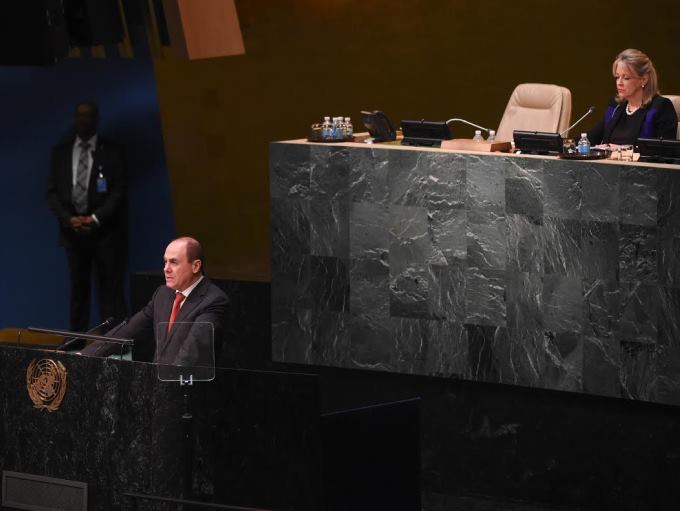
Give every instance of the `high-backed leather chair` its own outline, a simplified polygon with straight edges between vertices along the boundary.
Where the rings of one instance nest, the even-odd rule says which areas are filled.
[[[676,111],[677,116],[679,121],[676,136],[677,139],[680,139],[680,95],[665,95],[663,96],[671,100]]]
[[[532,83],[524,83],[518,85],[514,90],[509,100],[497,131],[497,140],[502,141],[511,141],[514,130],[538,131],[547,132],[562,132],[569,127],[572,106],[571,93],[567,88],[552,84]]]

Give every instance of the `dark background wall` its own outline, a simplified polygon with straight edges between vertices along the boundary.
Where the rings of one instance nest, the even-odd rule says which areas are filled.
[[[268,141],[306,137],[309,125],[325,115],[349,115],[357,126],[361,109],[383,109],[396,123],[405,118],[446,119],[457,115],[492,128],[497,127],[512,89],[520,82],[557,83],[572,89],[574,120],[592,104],[601,116],[608,97],[615,92],[610,66],[618,51],[635,46],[650,54],[660,73],[662,92],[680,93],[680,69],[678,65],[680,5],[676,0],[657,0],[641,4],[633,0],[553,4],[538,0],[507,1],[435,0],[394,1],[390,0],[236,0],[246,51],[243,56],[188,62],[166,59],[154,62],[179,231],[192,227],[215,248],[211,251],[211,267],[242,278],[268,278],[269,269]],[[471,137],[471,130],[455,124],[455,136]]]
[[[75,104],[81,99],[93,99],[99,102],[101,118],[100,132],[122,142],[126,148],[129,166],[131,227],[130,236],[130,271],[162,269],[162,255],[166,243],[174,234],[174,220],[161,134],[158,104],[152,64],[150,58],[122,59],[110,53],[106,59],[81,58],[67,60],[53,67],[0,67],[0,184],[0,230],[2,237],[0,256],[5,266],[0,283],[0,328],[34,325],[56,328],[68,327],[68,283],[66,257],[59,245],[56,220],[47,206],[45,197],[51,147],[68,133]]]

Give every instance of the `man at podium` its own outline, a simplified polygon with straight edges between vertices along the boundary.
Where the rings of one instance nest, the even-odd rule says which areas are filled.
[[[205,277],[203,264],[204,258],[202,245],[195,239],[190,237],[182,237],[172,241],[166,248],[164,256],[164,275],[166,284],[157,288],[148,304],[126,323],[111,330],[109,335],[143,341],[153,337],[157,340],[154,362],[159,364],[180,365],[204,358],[205,354],[198,352],[202,349],[200,343],[194,343],[192,336],[182,335],[183,329],[173,328],[174,323],[208,323],[213,326],[215,349],[219,348],[222,337],[224,318],[229,299],[223,291]],[[119,350],[119,345],[98,341],[88,346],[80,352],[84,355],[104,357],[114,354]]]

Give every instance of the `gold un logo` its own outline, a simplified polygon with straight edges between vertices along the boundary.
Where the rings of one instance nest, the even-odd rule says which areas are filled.
[[[48,359],[38,360],[34,358],[27,368],[26,376],[27,390],[30,398],[34,404],[35,408],[42,409],[46,409],[51,412],[58,410],[66,392],[67,382],[67,372],[64,366],[61,362]]]

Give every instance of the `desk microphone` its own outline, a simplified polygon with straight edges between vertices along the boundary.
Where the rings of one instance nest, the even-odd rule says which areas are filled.
[[[461,122],[485,131],[488,133],[490,130],[461,118],[452,118],[446,121],[447,126],[449,123],[454,121]]]
[[[106,333],[107,336],[112,336],[120,330],[123,326],[127,324],[129,320],[130,319],[126,318],[125,319],[108,331]],[[96,352],[92,355],[97,357],[100,350],[100,348],[106,345],[106,341],[98,341],[96,342],[101,343],[100,346],[96,347]]]
[[[98,333],[102,329],[109,328],[114,320],[114,317],[107,317],[103,322],[84,333],[93,334]],[[78,341],[83,340],[79,337],[72,337],[57,347],[57,350],[65,350],[69,347],[74,344]]]
[[[113,328],[105,334],[111,336],[112,336],[116,334],[123,326],[127,325],[129,318],[126,317],[126,318]],[[125,349],[125,346],[121,346],[121,357]]]
[[[129,319],[130,318],[126,318],[118,324],[107,332],[106,333],[107,336],[112,336],[121,328],[128,323]]]
[[[562,136],[579,124],[580,122],[588,116],[595,110],[595,106],[590,106],[587,112],[569,127],[567,129],[560,133],[560,136]]]

